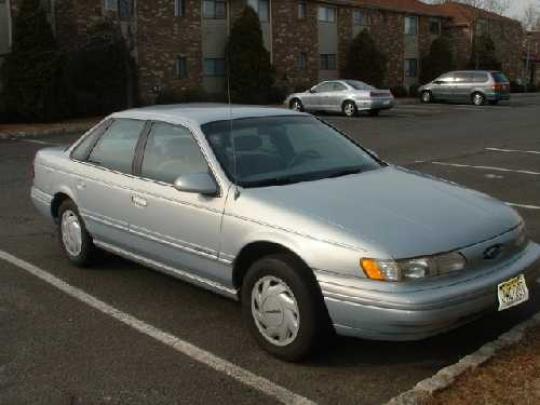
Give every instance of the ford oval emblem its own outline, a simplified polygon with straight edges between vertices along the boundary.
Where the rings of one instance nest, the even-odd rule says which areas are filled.
[[[486,260],[492,260],[496,258],[502,253],[504,245],[501,244],[497,244],[490,247],[486,249],[483,253],[483,258]]]

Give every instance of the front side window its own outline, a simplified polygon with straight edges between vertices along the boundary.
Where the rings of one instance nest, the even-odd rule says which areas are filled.
[[[166,183],[173,184],[175,180],[181,176],[208,172],[208,165],[198,145],[187,128],[163,123],[153,123],[147,140],[142,163],[141,172],[142,177]]]
[[[406,16],[405,19],[405,35],[414,36],[416,36],[418,32],[418,17],[416,16]]]
[[[454,81],[454,73],[445,73],[437,78],[436,80],[435,78],[435,82],[448,83],[453,83]]]
[[[334,87],[333,82],[323,82],[315,87],[315,91],[318,93],[323,93],[330,92],[334,90]]]
[[[333,91],[343,91],[347,90],[346,86],[341,83],[337,82],[333,82]]]
[[[225,19],[227,15],[227,5],[225,0],[203,0],[203,14],[204,18],[209,19]]]
[[[188,77],[187,58],[184,56],[178,56],[176,62],[176,74],[178,79],[184,79]]]
[[[336,19],[336,9],[332,7],[323,6],[319,6],[318,13],[318,20],[321,22],[331,23],[335,23]]]
[[[306,70],[307,64],[307,55],[305,52],[301,52],[299,55],[298,60],[298,70]]]
[[[97,165],[125,173],[131,173],[136,146],[140,135],[145,125],[144,121],[128,119],[115,119],[106,132],[101,137],[93,149],[89,156],[88,161]]]
[[[382,166],[365,151],[350,140],[329,126],[312,117],[286,116],[273,116],[232,120],[232,126],[230,121],[221,121],[205,124],[201,128],[221,165],[231,180],[244,187],[259,187],[288,184],[303,181],[312,181],[324,178],[335,177],[377,169]]]
[[[334,54],[321,54],[320,57],[320,69],[323,70],[336,70],[336,55]]]
[[[372,86],[360,81],[354,80],[347,80],[346,83],[350,86],[356,90],[369,90],[367,91],[375,90],[375,87]]]
[[[267,22],[269,21],[269,17],[270,11],[269,9],[270,5],[269,0],[248,0],[248,5],[254,9],[258,15],[261,22]]]
[[[225,58],[204,58],[204,75],[210,77],[214,76],[215,77],[220,77],[225,76]]]
[[[411,78],[416,78],[418,75],[418,60],[416,59],[406,59],[405,62],[405,76]]]
[[[118,13],[120,18],[123,19],[129,19],[133,16],[133,12],[134,0],[118,0]]]

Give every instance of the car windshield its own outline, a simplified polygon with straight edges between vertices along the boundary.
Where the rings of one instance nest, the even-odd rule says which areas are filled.
[[[382,164],[355,143],[329,126],[310,116],[274,116],[268,117],[251,118],[212,122],[204,125],[201,128],[221,165],[231,180],[242,187],[258,187],[289,184],[304,181],[309,181],[358,173],[379,168]]]
[[[352,87],[357,90],[375,90],[375,87],[363,82],[354,80],[347,80],[346,83]]]
[[[508,79],[503,73],[499,72],[493,72],[492,75],[496,83],[507,83],[508,81]]]

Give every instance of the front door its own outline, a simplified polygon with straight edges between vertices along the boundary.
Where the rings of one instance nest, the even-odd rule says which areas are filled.
[[[230,270],[219,264],[220,227],[227,191],[222,189],[218,195],[212,197],[177,190],[173,185],[178,177],[191,174],[210,172],[210,168],[197,142],[188,128],[161,122],[153,122],[146,139],[141,161],[136,167],[137,177],[132,192],[132,206],[135,210],[130,226],[131,230],[140,238],[136,249],[145,257],[173,268],[219,284],[230,284]]]
[[[443,75],[438,78],[433,82],[432,93],[433,97],[437,100],[448,100],[452,99],[452,94],[454,82],[454,77],[453,73],[448,73]]]

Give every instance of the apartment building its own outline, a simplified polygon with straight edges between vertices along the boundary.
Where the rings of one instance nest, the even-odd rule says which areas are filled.
[[[429,5],[417,0],[148,0],[44,0],[60,47],[70,49],[81,43],[93,25],[107,18],[116,22],[120,27],[136,61],[138,94],[140,101],[145,104],[154,102],[160,93],[180,94],[200,88],[209,93],[224,93],[226,86],[225,50],[229,31],[237,16],[246,5],[251,6],[259,15],[264,42],[276,71],[279,84],[291,90],[307,88],[319,80],[337,78],[345,65],[351,40],[363,29],[367,29],[388,59],[386,84],[390,87],[401,86],[408,87],[418,82],[422,57],[429,52],[431,42],[447,29],[456,30],[462,22],[446,8]],[[11,1],[12,14],[16,14],[18,5],[23,0],[0,0]],[[464,41],[463,36],[456,35],[456,41]],[[461,43],[456,48],[463,53]]]
[[[11,37],[12,33],[11,24],[10,0],[0,0],[0,68],[2,64],[5,57],[10,51],[12,38]],[[2,84],[0,81],[0,95],[2,92]]]

